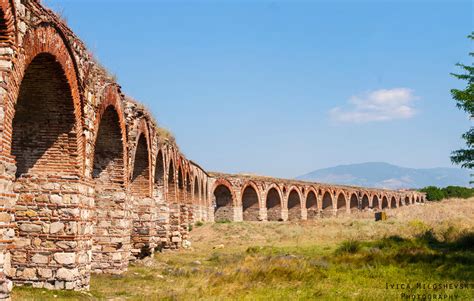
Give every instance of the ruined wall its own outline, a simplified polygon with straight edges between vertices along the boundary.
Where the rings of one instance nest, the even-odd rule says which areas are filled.
[[[181,153],[172,136],[158,126],[156,121],[144,107],[121,92],[121,88],[59,17],[35,0],[0,0],[0,281],[0,299],[8,298],[13,284],[26,284],[53,289],[89,289],[90,272],[119,274],[127,270],[129,261],[146,256],[157,250],[178,249],[188,237],[191,226],[197,221],[232,220],[236,221],[293,220],[318,218],[325,211],[330,215],[353,210],[375,208],[392,208],[424,201],[424,195],[413,192],[394,192],[335,186],[259,177],[209,174],[197,164],[189,160]]]

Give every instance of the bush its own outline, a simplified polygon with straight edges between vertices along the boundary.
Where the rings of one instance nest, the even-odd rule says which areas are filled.
[[[345,241],[340,245],[338,249],[336,249],[336,254],[342,254],[346,253],[353,254],[357,253],[360,249],[361,247],[360,242],[356,240],[349,240]]]
[[[419,191],[427,193],[427,200],[432,201],[438,201],[447,198],[463,198],[465,199],[474,196],[474,189],[465,187],[455,186],[448,186],[444,188],[440,188],[433,186],[427,186]]]
[[[420,190],[421,192],[425,192],[426,194],[427,200],[432,201],[439,201],[445,198],[445,195],[443,191],[437,187],[433,186],[429,186]]]
[[[195,224],[196,227],[199,227],[204,225],[205,224],[201,221],[197,221]]]

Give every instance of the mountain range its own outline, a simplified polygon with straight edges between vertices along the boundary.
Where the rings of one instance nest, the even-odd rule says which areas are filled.
[[[382,162],[368,162],[366,163],[343,165],[316,170],[296,178],[299,180],[303,180],[326,183],[345,185],[392,189],[397,189],[420,188],[432,185],[440,187],[445,187],[451,185],[469,187],[470,175],[471,171],[457,168],[435,168],[419,169],[402,167]]]

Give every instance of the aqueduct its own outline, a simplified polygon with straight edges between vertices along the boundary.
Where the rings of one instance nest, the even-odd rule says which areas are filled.
[[[88,289],[90,273],[121,273],[126,270],[129,262],[160,249],[177,249],[188,236],[189,226],[197,221],[233,220],[266,221],[311,219],[344,214],[367,209],[384,210],[426,201],[424,195],[414,191],[392,191],[322,184],[262,177],[209,173],[182,154],[173,139],[158,127],[152,116],[140,104],[124,95],[120,87],[96,61],[83,44],[59,17],[35,0],[0,0],[0,228],[0,298],[8,298],[13,284],[29,284],[50,289]]]

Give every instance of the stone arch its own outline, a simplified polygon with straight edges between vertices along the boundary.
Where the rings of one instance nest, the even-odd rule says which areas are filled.
[[[416,196],[416,203],[420,203],[420,200],[419,196]]]
[[[180,164],[178,164],[177,177],[177,186],[178,192],[177,190],[178,202],[180,203],[184,203],[184,202],[185,196],[184,198],[185,192],[184,176],[183,174],[182,165]]]
[[[362,210],[367,210],[369,207],[369,199],[367,194],[364,194],[362,198],[361,207]]]
[[[334,208],[333,205],[334,207],[332,196],[330,192],[331,191],[326,191],[323,193],[322,202],[322,212],[324,216],[327,216],[332,215],[332,212]]]
[[[0,143],[7,142],[3,146],[5,152],[15,157],[18,153],[12,152],[13,138],[11,134],[15,135],[13,121],[18,110],[24,111],[25,100],[19,104],[18,100],[29,98],[34,94],[34,100],[25,102],[30,103],[44,102],[44,107],[31,109],[39,109],[31,122],[36,122],[41,127],[37,130],[49,131],[50,140],[54,139],[53,131],[57,131],[57,138],[56,142],[67,136],[70,143],[76,139],[75,147],[77,155],[71,156],[70,160],[76,161],[73,165],[79,175],[83,175],[84,167],[84,139],[82,135],[83,122],[82,113],[82,100],[79,87],[79,80],[76,63],[67,43],[61,32],[48,24],[41,24],[35,28],[28,31],[23,40],[23,48],[25,52],[18,56],[14,63],[17,68],[14,69],[5,89],[10,92],[6,94],[4,101],[6,105],[4,127],[5,125],[4,137]],[[56,112],[62,109],[65,116],[59,117],[65,121],[61,126],[50,127],[41,125],[49,120],[54,124],[59,122],[53,120]],[[51,114],[45,117],[43,122],[36,120],[47,113],[41,112],[50,112]],[[61,105],[50,108],[54,99]],[[53,141],[44,141],[40,145],[51,145]],[[44,147],[39,148],[35,153],[38,157]],[[70,118],[75,120],[72,126]],[[30,130],[32,137],[35,131]],[[72,106],[64,106],[70,102]],[[49,90],[54,92],[47,94]]]
[[[132,175],[130,188],[132,195],[139,197],[150,197],[150,162],[149,141],[146,133],[143,132],[138,135],[138,140],[136,144],[134,157],[133,162]]]
[[[194,199],[193,203],[197,205],[200,205],[200,192],[198,176],[196,175],[195,174],[194,181],[194,193],[193,197]]]
[[[372,202],[372,208],[375,209],[380,209],[381,204],[380,203],[379,199],[377,195],[373,195]]]
[[[349,207],[351,211],[357,211],[359,208],[359,200],[356,193],[352,193],[350,199],[349,203]]]
[[[189,172],[186,172],[186,177],[185,181],[186,185],[186,202],[189,204],[191,204],[193,199],[192,192],[192,185],[190,176]]]
[[[232,221],[234,216],[233,208],[234,208],[235,197],[232,189],[232,185],[228,181],[223,179],[219,179],[214,185],[213,193],[214,197],[214,217],[215,221],[226,221],[224,220]]]
[[[177,189],[176,182],[175,177],[176,179],[175,170],[175,166],[174,161],[172,158],[169,163],[168,172],[168,184],[167,195],[167,199],[169,203],[177,203]]]
[[[155,189],[154,190],[158,198],[162,199],[164,197],[165,193],[165,158],[164,158],[162,149],[159,149],[156,157],[155,168],[154,185]]]
[[[309,188],[306,195],[306,203],[307,215],[307,219],[315,219],[318,215],[319,211],[318,206],[317,195],[316,191],[312,188]]]
[[[201,179],[201,201],[203,204],[203,205],[207,207],[207,203],[206,196],[205,197],[206,192],[204,186],[204,179]]]
[[[125,185],[128,179],[126,170],[127,154],[126,138],[124,121],[121,117],[121,110],[117,103],[109,102],[110,97],[106,97],[98,111],[95,128],[96,132],[93,156],[93,168],[92,175],[95,185],[95,218],[96,222],[93,228],[93,240],[94,246],[92,254],[92,270],[98,270],[102,272],[114,272],[126,270],[130,248],[131,225],[126,207],[127,199],[125,191]],[[114,240],[109,239],[114,235]]]
[[[267,190],[265,199],[267,212],[267,220],[270,221],[281,221],[282,219],[282,215],[281,211],[282,207],[282,194],[278,186],[274,184],[272,184]]]
[[[247,182],[243,187],[241,195],[243,196],[241,201],[243,214],[243,221],[258,221],[259,219],[260,202],[259,193],[258,187],[252,182]]]
[[[297,187],[291,187],[289,190],[288,199],[287,197],[288,215],[288,220],[292,221],[299,220],[302,218],[301,207],[301,193]]]
[[[382,205],[381,203],[382,209],[382,210],[385,209],[389,208],[389,204],[388,199],[386,195],[383,195],[382,200]]]
[[[3,95],[2,108],[3,125],[0,129],[0,148],[7,159],[16,164],[14,192],[18,196],[15,209],[17,216],[24,216],[16,221],[16,236],[31,242],[21,247],[20,253],[25,255],[25,260],[19,260],[13,255],[11,262],[15,271],[20,271],[34,264],[31,257],[26,255],[32,252],[47,254],[47,262],[43,265],[55,275],[60,267],[52,261],[55,253],[63,251],[49,247],[50,241],[61,241],[65,235],[72,243],[83,239],[80,232],[72,230],[79,224],[85,228],[92,227],[93,219],[83,214],[81,208],[89,208],[92,195],[86,195],[86,191],[91,191],[92,181],[85,181],[85,141],[83,131],[82,101],[74,59],[60,34],[53,27],[40,26],[28,31],[24,37],[22,51],[14,55],[12,72],[3,72],[4,90],[9,92]],[[78,276],[74,281],[65,283],[79,289],[88,285],[87,279],[90,268],[90,257],[86,255],[91,249],[89,244],[76,251],[77,258],[87,258],[83,265],[71,264],[78,272]],[[52,276],[46,277],[29,276],[19,272],[13,277],[20,282],[34,282],[57,281]],[[50,211],[53,205],[68,203],[68,212],[64,213],[60,209],[54,220],[39,218],[46,211]],[[26,231],[24,225],[28,225],[41,223],[40,231]],[[52,232],[47,230],[54,222],[59,227]],[[35,212],[27,215],[26,211]],[[34,239],[38,245],[31,243]]]
[[[16,107],[15,116],[12,123],[12,155],[16,158],[17,168],[16,177],[35,175],[36,176],[59,176],[66,177],[81,176],[81,165],[79,149],[81,131],[78,120],[76,120],[73,97],[63,68],[53,55],[46,53],[41,53],[33,59],[28,66],[21,84]]]
[[[337,201],[337,206],[338,212],[341,209],[346,209],[347,207],[346,197],[343,192],[341,192],[338,194]]]
[[[396,208],[397,206],[397,202],[395,196],[392,196],[391,198],[389,207],[392,209]]]

